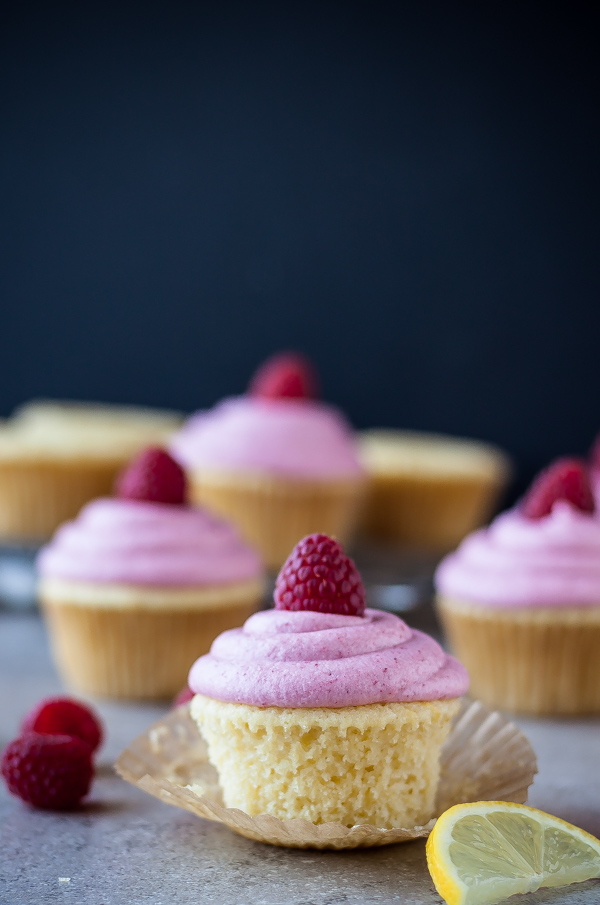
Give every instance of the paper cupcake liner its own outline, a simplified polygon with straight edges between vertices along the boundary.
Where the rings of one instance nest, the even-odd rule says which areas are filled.
[[[191,493],[193,501],[210,509],[236,524],[245,539],[259,550],[268,568],[275,571],[279,569],[297,542],[306,535],[317,532],[335,536],[343,545],[349,542],[356,526],[364,485],[362,478],[342,481],[304,481],[253,475],[231,475],[203,472],[191,476]]]
[[[222,600],[219,606],[201,606],[202,589],[198,589],[198,606],[182,608],[176,590],[172,592],[170,601],[167,594],[161,606],[143,606],[139,599],[140,588],[132,588],[131,606],[117,606],[108,598],[106,607],[87,602],[81,604],[44,595],[42,586],[42,606],[49,633],[52,651],[57,668],[67,686],[83,694],[135,700],[157,700],[171,698],[186,685],[189,670],[197,657],[207,652],[216,636],[243,623],[260,605],[263,582],[257,581],[231,586],[230,600]]]
[[[433,477],[429,479],[416,476],[393,476],[371,474],[368,487],[361,528],[363,535],[381,541],[391,541],[400,545],[420,547],[442,552],[454,549],[467,534],[484,524],[492,513],[504,482],[493,476],[480,476],[446,479]]]
[[[488,705],[523,713],[538,715],[573,715],[600,712],[600,607],[514,608],[494,608],[451,600],[439,599],[438,610],[453,651],[469,672],[472,692]]]
[[[394,542],[399,545],[420,547],[441,553],[452,549],[470,532],[488,520],[510,475],[511,463],[506,454],[498,448],[478,441],[420,432],[374,429],[362,432],[358,438],[360,454],[368,477],[368,486],[361,524],[362,534],[373,539]]]
[[[0,537],[12,540],[43,540],[49,537],[60,524],[75,517],[83,505],[93,498],[110,494],[121,463],[109,462],[97,463],[75,459],[63,462],[24,461],[18,462],[0,461]]]
[[[368,825],[347,826],[331,823],[317,825],[301,819],[282,820],[267,814],[252,817],[237,809],[224,807],[216,771],[208,762],[206,745],[190,716],[188,706],[175,709],[133,741],[117,760],[116,769],[122,778],[164,802],[183,809],[203,818],[224,824],[237,833],[253,840],[280,846],[323,849],[346,849],[378,846],[426,837],[435,823],[435,817],[422,827],[383,829]],[[518,728],[499,714],[488,710],[481,703],[464,700],[441,754],[441,775],[434,812],[438,815],[454,804],[482,800],[526,801],[529,788],[537,771],[536,756],[529,742]],[[204,787],[205,795],[199,796],[186,787],[191,783]]]

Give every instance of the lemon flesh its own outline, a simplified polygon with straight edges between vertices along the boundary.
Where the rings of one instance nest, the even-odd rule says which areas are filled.
[[[438,820],[427,842],[427,857],[429,869],[438,891],[449,905],[492,905],[515,894],[535,891],[541,887],[555,887],[600,877],[600,841],[582,830],[543,812],[520,805],[502,802],[482,802],[474,804],[458,805],[445,812]]]

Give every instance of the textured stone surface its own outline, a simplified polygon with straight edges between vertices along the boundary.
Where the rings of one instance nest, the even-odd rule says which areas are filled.
[[[29,810],[0,787],[0,905],[45,905],[51,903],[98,905],[190,905],[198,902],[225,905],[363,905],[398,902],[410,905],[441,903],[427,874],[423,841],[373,850],[338,853],[284,850],[248,841],[219,826],[166,806],[124,783],[112,771],[112,763],[123,746],[164,712],[164,707],[96,703],[107,724],[108,740],[100,753],[98,775],[89,804],[78,813],[62,815]],[[532,790],[531,803],[600,834],[599,720],[518,720],[538,752],[540,771]],[[0,614],[0,747],[16,734],[21,716],[44,695],[60,691],[60,684],[50,664],[43,627],[37,616]],[[600,882],[590,882],[564,890],[542,891],[522,900],[532,904],[577,905],[600,902]]]

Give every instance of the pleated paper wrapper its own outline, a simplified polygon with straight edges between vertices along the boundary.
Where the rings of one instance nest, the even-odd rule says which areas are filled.
[[[166,803],[186,810],[202,818],[221,823],[243,836],[261,842],[296,848],[345,849],[386,845],[428,836],[435,822],[435,817],[423,826],[387,829],[366,825],[346,826],[334,823],[314,824],[302,819],[283,820],[267,814],[252,817],[238,809],[224,807],[216,771],[208,762],[206,745],[190,715],[187,705],[182,705],[154,724],[121,753],[115,769],[125,780]],[[483,800],[499,800],[524,803],[537,770],[536,756],[528,740],[518,728],[499,713],[488,710],[481,702],[464,700],[441,754],[441,772],[435,811],[436,817],[453,804]],[[186,787],[192,783],[205,791],[202,797]]]

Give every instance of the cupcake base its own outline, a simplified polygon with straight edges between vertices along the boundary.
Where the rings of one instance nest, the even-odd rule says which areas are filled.
[[[263,581],[255,580],[216,588],[160,588],[122,585],[104,585],[43,578],[39,591],[40,598],[49,633],[55,664],[66,685],[78,692],[102,697],[147,700],[171,698],[186,685],[189,669],[198,656],[208,651],[215,637],[223,631],[239,626],[259,607],[263,593]]]
[[[600,713],[600,607],[555,607],[497,608],[441,597],[437,603],[439,615],[453,651],[470,673],[471,693],[488,705],[526,714],[543,715],[571,715]]]
[[[219,701],[197,694],[190,704],[191,713],[207,743],[209,759],[217,769],[225,807],[238,808],[249,815],[269,814],[282,819],[302,818],[316,824],[332,822],[348,826],[367,824],[384,828],[424,825],[433,814],[440,769],[440,752],[459,704],[458,700],[363,705],[343,708],[263,708]]]
[[[204,471],[191,475],[191,498],[197,505],[205,506],[235,524],[246,541],[258,549],[268,568],[274,571],[279,569],[297,542],[308,534],[319,532],[336,537],[343,545],[349,542],[356,526],[364,483],[362,479],[350,479],[342,481],[304,481],[252,474],[229,474]]]

